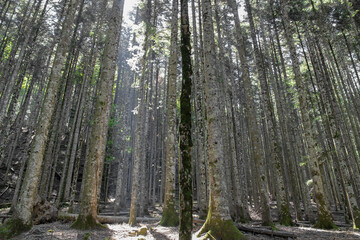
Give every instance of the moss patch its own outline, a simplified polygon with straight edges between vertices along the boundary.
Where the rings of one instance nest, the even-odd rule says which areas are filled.
[[[170,210],[172,209],[167,209],[166,211],[165,209],[162,215],[162,218],[159,225],[169,227],[174,227],[179,225],[179,219],[178,215],[175,210],[176,209]]]
[[[358,208],[356,207],[354,207],[353,210],[353,218],[354,216],[353,223],[353,228],[355,229],[359,229],[360,227],[360,212]]]
[[[86,233],[84,236],[84,240],[89,240],[91,236],[91,234],[90,233]]]
[[[288,206],[281,206],[281,208],[279,214],[279,222],[281,225],[288,226],[293,226],[293,224],[290,213]]]
[[[103,230],[107,227],[101,224],[91,215],[84,216],[80,215],[79,216],[75,222],[71,225],[71,228],[82,230]]]
[[[315,228],[324,229],[336,229],[338,228],[333,222],[331,218],[327,218],[319,216],[319,219],[318,220],[314,225]]]
[[[147,234],[147,229],[148,231],[147,227],[143,226],[145,227],[141,227],[137,234],[139,236],[146,236]]]
[[[214,239],[230,239],[234,240],[245,239],[247,238],[241,233],[232,220],[223,220],[216,218],[209,218],[209,215],[205,223],[201,229],[198,234],[198,237],[205,233],[205,238]]]
[[[20,219],[16,218],[10,218],[4,225],[0,225],[0,239],[9,239],[18,235],[22,233],[23,232],[30,230],[32,226],[24,224]]]

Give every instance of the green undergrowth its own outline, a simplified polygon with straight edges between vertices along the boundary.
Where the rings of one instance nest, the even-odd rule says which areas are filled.
[[[31,229],[31,227],[33,226],[24,224],[20,219],[16,218],[11,218],[2,225],[0,225],[0,240],[7,239],[9,239],[18,235]]]
[[[280,224],[286,226],[293,226],[293,224],[290,213],[288,206],[282,206],[280,211],[279,218],[280,218],[279,221]]]
[[[336,230],[337,229],[339,228],[333,223],[334,222],[330,220],[330,221],[327,219],[323,219],[319,218],[317,222],[314,225],[315,228],[331,230],[332,229]]]

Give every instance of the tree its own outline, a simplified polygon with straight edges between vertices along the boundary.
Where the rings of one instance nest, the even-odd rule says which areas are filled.
[[[55,101],[58,87],[61,80],[61,71],[63,66],[70,41],[70,35],[72,31],[72,24],[74,21],[75,14],[79,1],[75,0],[69,1],[67,6],[65,20],[64,20],[59,43],[56,52],[55,57],[48,84],[44,101],[41,110],[40,116],[41,116],[37,126],[35,138],[32,145],[32,150],[28,161],[28,165],[21,188],[20,199],[15,209],[13,218],[8,221],[7,226],[9,230],[10,237],[13,234],[18,234],[22,231],[29,229],[32,225],[32,212],[37,196],[38,185],[40,180],[41,168],[42,163],[52,115],[55,105]]]
[[[180,180],[180,221],[179,238],[182,240],[187,240],[192,238],[192,207],[193,203],[192,170],[191,148],[192,146],[191,131],[192,121],[191,114],[192,110],[190,98],[191,94],[192,78],[191,49],[190,27],[188,11],[188,0],[180,0],[181,8],[181,45],[182,67],[182,85],[180,101],[180,108],[181,118],[179,130],[180,134],[180,166],[179,170]]]
[[[147,62],[151,48],[150,38],[151,30],[151,0],[147,0],[145,10],[144,23],[145,21],[145,36],[143,50],[144,48],[144,53],[141,64],[142,66],[141,75],[139,81],[139,85],[138,94],[139,98],[137,119],[135,132],[134,153],[132,180],[131,198],[131,202],[129,223],[133,227],[136,223],[136,217],[138,213],[139,195],[141,174],[140,169],[141,162],[144,161],[145,163],[144,146],[143,147],[144,141],[145,132],[144,121],[146,117],[146,96],[145,79],[147,71]]]
[[[118,52],[121,28],[122,12],[124,0],[114,0],[111,11],[111,16],[109,20],[109,30],[103,56],[103,68],[100,77],[100,85],[97,96],[94,115],[94,122],[89,145],[89,151],[85,168],[84,188],[81,199],[81,204],[80,213],[77,219],[72,226],[73,228],[82,229],[91,229],[100,227],[97,220],[98,185],[101,184],[100,173],[102,170],[107,140],[108,127],[110,118],[110,112],[112,100],[112,95]]]
[[[288,0],[281,0],[281,9],[284,19],[285,35],[290,52],[290,55],[294,72],[297,90],[299,95],[299,100],[301,112],[301,117],[304,127],[305,141],[306,139],[310,166],[315,189],[315,197],[318,208],[318,221],[315,226],[326,229],[330,228],[334,228],[332,217],[328,203],[327,203],[324,191],[324,185],[319,166],[319,149],[315,135],[316,130],[313,127],[309,112],[308,98],[309,98],[305,89],[305,85],[302,80],[299,63],[293,38],[290,24]]]
[[[173,0],[173,5],[171,25],[171,41],[170,48],[169,71],[169,75],[167,109],[167,126],[166,149],[166,166],[165,189],[164,204],[162,218],[160,225],[167,226],[177,226],[179,222],[178,215],[176,212],[175,203],[175,176],[176,152],[177,142],[176,138],[177,134],[177,116],[176,112],[177,108],[177,100],[176,87],[178,58],[177,54],[178,38],[178,0]]]
[[[207,141],[209,169],[209,186],[210,190],[208,215],[206,221],[197,235],[206,233],[210,236],[220,239],[243,239],[244,237],[236,227],[231,218],[227,198],[227,188],[224,177],[224,148],[222,140],[221,115],[221,102],[219,102],[219,94],[220,88],[219,83],[215,77],[216,57],[214,49],[215,43],[214,36],[214,32],[212,20],[212,9],[210,0],[202,0],[202,6],[204,41],[204,57],[205,91],[207,115],[207,125],[208,137]]]

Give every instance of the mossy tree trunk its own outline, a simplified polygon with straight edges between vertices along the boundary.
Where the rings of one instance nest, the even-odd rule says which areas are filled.
[[[210,199],[208,215],[206,221],[197,235],[205,233],[210,235],[218,239],[243,239],[244,237],[236,227],[231,219],[227,197],[227,187],[224,177],[225,169],[224,148],[222,140],[221,114],[224,112],[221,109],[221,102],[219,102],[220,93],[221,89],[215,73],[216,62],[214,32],[212,17],[212,8],[210,0],[202,0],[203,29],[204,33],[204,55],[205,67],[204,71],[205,77],[205,86],[204,84],[207,115],[207,123],[208,137],[207,142],[208,150],[209,172],[209,177]]]
[[[175,168],[177,156],[176,157],[177,139],[176,140],[177,133],[176,119],[177,117],[176,108],[177,110],[176,101],[176,87],[178,58],[177,53],[178,47],[178,0],[173,0],[172,18],[171,27],[171,36],[169,72],[168,94],[167,105],[167,125],[166,148],[166,166],[165,189],[164,204],[162,218],[160,225],[165,226],[177,226],[179,223],[178,215],[175,208]]]
[[[82,229],[90,229],[99,227],[97,220],[98,184],[100,183],[99,178],[104,159],[107,140],[108,127],[110,116],[110,111],[112,100],[112,95],[116,66],[121,28],[122,11],[121,10],[125,0],[114,0],[109,21],[109,29],[102,60],[103,68],[100,77],[100,84],[95,106],[94,119],[94,123],[92,128],[88,154],[84,172],[84,187],[81,199],[81,206],[79,216],[72,226],[73,228]]]
[[[191,134],[192,120],[191,115],[192,109],[190,97],[191,97],[192,79],[191,48],[191,39],[189,18],[188,11],[188,0],[180,0],[181,8],[181,45],[182,67],[182,85],[180,103],[180,108],[181,118],[179,130],[180,134],[180,165],[179,169],[180,179],[180,219],[179,240],[191,240],[192,236],[192,203],[193,205],[192,166],[191,151],[192,143]]]

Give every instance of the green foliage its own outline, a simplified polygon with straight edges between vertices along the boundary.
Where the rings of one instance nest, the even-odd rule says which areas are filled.
[[[270,224],[270,226],[271,227],[273,231],[278,231],[278,230],[274,223]]]
[[[303,161],[305,162],[302,162],[298,165],[301,167],[305,166],[307,163],[307,161]]]
[[[115,157],[113,156],[108,156],[105,161],[106,164],[111,164],[115,159]]]
[[[89,240],[91,236],[91,234],[89,233],[85,233],[84,238],[84,240]]]
[[[4,225],[0,225],[0,240],[5,239],[9,239],[18,235],[22,233],[23,232],[30,230],[32,226],[30,225],[25,225],[20,219],[16,218],[10,218]]]
[[[134,148],[130,147],[126,149],[127,153],[130,154],[132,153],[133,149]]]

